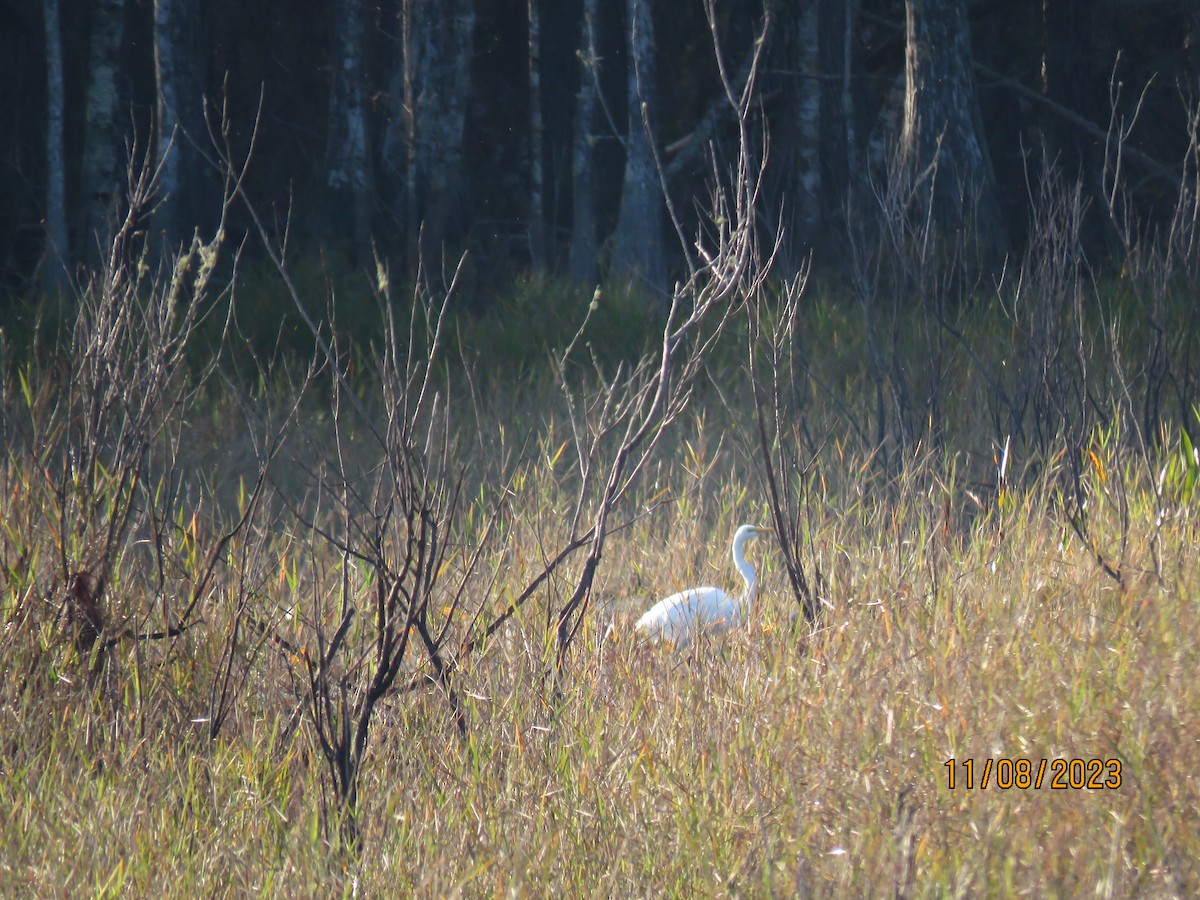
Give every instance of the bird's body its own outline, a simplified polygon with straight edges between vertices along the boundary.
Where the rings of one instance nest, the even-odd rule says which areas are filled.
[[[743,548],[747,540],[769,529],[748,525],[743,525],[737,529],[733,540],[732,553],[734,563],[746,584],[741,597],[734,596],[718,588],[709,586],[690,588],[667,597],[654,605],[636,622],[635,628],[639,633],[653,641],[669,641],[680,647],[686,645],[697,631],[721,632],[737,626],[742,623],[752,607],[757,588],[756,570],[744,559]]]

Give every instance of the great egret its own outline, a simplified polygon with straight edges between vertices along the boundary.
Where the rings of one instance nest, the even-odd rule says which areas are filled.
[[[655,642],[670,641],[680,648],[688,643],[696,630],[721,632],[741,624],[752,607],[757,587],[757,577],[754,567],[747,562],[743,555],[743,547],[749,539],[773,529],[743,524],[736,530],[732,544],[732,555],[734,563],[745,582],[745,588],[740,599],[712,586],[690,588],[667,597],[650,608],[635,624],[636,631]]]

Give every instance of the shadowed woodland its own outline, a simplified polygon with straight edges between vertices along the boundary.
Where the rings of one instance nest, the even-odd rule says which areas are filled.
[[[1106,169],[1119,135],[1129,173],[1129,201],[1151,222],[1168,216],[1191,137],[1189,112],[1198,79],[1193,3],[998,0],[908,3],[902,1],[715,3],[711,28],[703,5],[493,0],[304,0],[295,4],[61,0],[6,4],[2,34],[7,119],[0,145],[2,279],[9,292],[42,280],[79,283],[95,264],[125,202],[128,159],[164,159],[151,230],[174,249],[197,228],[208,236],[221,214],[222,152],[245,163],[245,192],[277,222],[287,218],[294,246],[330,251],[363,267],[378,252],[411,281],[418,256],[456,259],[463,250],[492,278],[466,302],[486,307],[523,272],[568,274],[579,283],[632,275],[661,296],[683,266],[663,202],[664,189],[679,217],[693,224],[716,165],[725,171],[736,156],[737,129],[721,84],[720,67],[740,90],[761,36],[750,141],[766,164],[758,208],[766,226],[784,223],[781,262],[794,274],[811,254],[820,272],[846,274],[852,230],[875,227],[881,195],[927,170],[940,146],[944,227],[960,228],[956,205],[969,195],[988,264],[1027,243],[1039,180],[1049,165],[1083,185],[1088,206],[1084,236],[1090,260],[1108,261],[1119,242],[1105,221]],[[233,236],[249,228],[244,210],[234,207],[225,221]]]

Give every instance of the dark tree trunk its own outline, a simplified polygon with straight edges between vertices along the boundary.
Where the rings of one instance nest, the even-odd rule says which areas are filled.
[[[96,0],[93,8],[89,55],[85,129],[82,168],[82,218],[80,257],[95,264],[103,255],[103,244],[114,226],[113,218],[122,187],[122,129],[118,123],[119,94],[118,75],[124,30],[125,0]]]
[[[800,170],[798,181],[797,212],[796,220],[801,239],[809,247],[815,243],[821,225],[821,99],[819,17],[818,3],[808,2],[802,5],[794,24],[797,64],[800,79],[795,93],[794,112],[796,118],[797,154]]]
[[[371,213],[374,182],[368,145],[366,47],[368,10],[366,0],[338,0],[335,12],[334,74],[330,102],[326,181],[329,202],[326,223],[336,235],[350,235],[354,258],[361,264],[369,259],[371,251]]]
[[[158,149],[160,164],[158,191],[161,201],[156,215],[166,254],[171,254],[202,225],[200,211],[203,192],[203,160],[200,149],[208,141],[207,128],[204,116],[203,81],[199,54],[201,19],[195,0],[155,0],[155,62],[158,98]]]
[[[906,76],[902,70],[893,79],[882,97],[882,102],[867,138],[866,149],[866,169],[871,182],[878,184],[886,184],[889,177],[889,167],[893,164],[895,151],[903,128],[906,88]]]
[[[418,222],[416,203],[416,169],[415,146],[416,139],[415,58],[412,29],[412,0],[401,0],[397,18],[398,43],[395,49],[395,58],[389,82],[388,117],[384,130],[380,159],[381,178],[387,185],[389,200],[387,208],[393,222],[399,223],[411,268],[416,261]]]
[[[656,50],[649,0],[626,0],[628,49],[628,72],[626,160],[621,203],[614,250],[613,269],[617,277],[639,284],[660,298],[666,298],[666,274],[662,228],[662,196],[652,143],[656,104]]]
[[[854,181],[862,177],[859,160],[854,101],[851,85],[853,28],[858,4],[856,0],[817,0],[819,89],[820,157],[823,220],[828,224],[838,223],[837,232],[844,233],[850,191]]]
[[[595,19],[597,12],[597,0],[583,0],[579,57],[581,62],[580,83],[576,103],[572,166],[572,203],[573,207],[572,237],[568,267],[570,278],[577,283],[590,284],[596,280],[597,272],[596,248],[597,243],[594,168],[594,128],[597,96],[599,89],[599,58],[596,51],[595,34]]]
[[[1007,249],[999,208],[995,179],[979,120],[974,81],[966,0],[906,0],[906,85],[904,122],[899,145],[904,173],[915,188],[918,207],[929,216],[943,236],[958,232],[985,268],[998,267]]]
[[[463,219],[466,194],[463,141],[470,95],[476,14],[474,0],[402,0],[400,14],[400,54],[391,82],[391,118],[384,138],[383,165],[393,177],[393,184],[403,183],[392,207],[402,211],[411,265],[416,265],[415,254],[435,259]]]
[[[543,271],[546,266],[546,235],[544,215],[544,174],[543,151],[544,129],[542,107],[541,74],[541,36],[539,0],[528,0],[528,46],[530,125],[530,185],[529,238],[531,263],[534,271]]]
[[[66,209],[65,181],[64,120],[65,94],[59,0],[44,0],[43,8],[46,48],[47,102],[46,152],[47,174],[45,221],[47,243],[42,272],[43,285],[47,290],[59,291],[67,287],[70,256]]]
[[[778,98],[778,113],[771,112],[769,162],[763,182],[764,204],[779,211],[782,242],[774,267],[776,272],[789,276],[801,271],[821,235],[822,197],[821,75],[819,63],[818,3],[776,5],[768,32],[769,44],[762,65],[772,83],[761,88],[764,94]],[[724,112],[729,109],[723,96]]]

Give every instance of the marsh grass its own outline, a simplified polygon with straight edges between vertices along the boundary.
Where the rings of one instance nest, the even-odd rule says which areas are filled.
[[[520,284],[501,314],[457,321],[448,301],[418,291],[411,306],[392,302],[384,267],[351,308],[371,302],[390,327],[382,346],[355,344],[319,316],[312,281],[331,283],[330,266],[310,262],[293,280],[276,246],[278,306],[292,308],[321,350],[312,366],[256,344],[256,323],[225,315],[238,290],[208,290],[221,242],[201,243],[155,277],[131,223],[105,277],[82,291],[75,322],[55,352],[6,355],[0,406],[0,895],[334,896],[1007,895],[1189,896],[1200,886],[1200,746],[1200,495],[1200,348],[1187,221],[1110,283],[1086,273],[1069,241],[1079,205],[1053,206],[1017,277],[983,297],[948,297],[961,278],[881,245],[850,299],[803,284],[769,285],[754,239],[750,169],[732,198],[714,197],[716,256],[692,272],[664,322],[637,323],[635,300],[616,291],[595,310],[550,280]],[[746,627],[675,650],[644,645],[627,626],[653,600],[693,584],[735,585],[728,540],[739,523],[785,524],[789,543],[756,541],[760,601]],[[1103,785],[1073,785],[1069,761],[1102,761]],[[1024,759],[1042,787],[1004,784]]]
[[[347,853],[323,821],[332,799],[299,686],[310,602],[348,577],[344,559],[282,511],[259,516],[227,546],[195,627],[168,640],[119,642],[97,672],[65,637],[61,597],[55,593],[43,476],[19,443],[0,462],[4,509],[0,791],[0,890],[7,894],[346,895],[960,894],[1186,895],[1200,882],[1196,763],[1200,755],[1200,581],[1196,457],[1183,429],[1164,427],[1148,457],[1113,432],[1091,434],[1082,466],[1015,445],[1003,481],[981,416],[951,423],[887,469],[814,401],[808,414],[827,435],[812,477],[819,488],[808,524],[811,548],[828,581],[821,621],[809,629],[766,540],[753,549],[763,577],[758,614],[746,629],[675,652],[644,647],[623,629],[603,639],[609,618],[691,583],[733,584],[727,542],[736,524],[768,516],[755,464],[745,370],[720,370],[664,445],[609,542],[585,626],[560,679],[549,679],[555,654],[553,613],[571,584],[557,576],[504,626],[456,664],[468,733],[464,740],[437,685],[389,696],[379,708],[359,786],[359,849]],[[561,538],[575,483],[558,450],[567,438],[561,398],[548,378],[482,408],[458,446],[476,480],[452,541],[487,537],[469,589],[478,606],[433,611],[434,623],[461,635],[511,601]],[[1015,759],[1120,760],[1121,786],[1112,789],[1013,789],[949,787],[946,761]],[[201,502],[174,536],[177,565],[164,590],[184,590],[238,498]],[[147,561],[134,533],[108,587],[109,618],[152,620]],[[852,400],[868,380],[840,350],[855,341],[837,310],[808,309],[809,345],[838,360],[840,389]],[[209,410],[196,434],[193,497],[212,497],[208,460],[240,458],[225,417]],[[1070,526],[1059,498],[1075,471],[1087,500],[1087,545]],[[5,416],[32,416],[10,381]],[[233,671],[228,708],[214,706],[214,686]],[[984,390],[959,361],[963,397]],[[502,469],[506,504],[488,502]],[[516,451],[497,464],[501,429]],[[1120,567],[1120,582],[1105,574],[1096,554]],[[350,572],[359,590],[369,592],[370,574]],[[218,710],[227,717],[216,738],[210,724]]]

